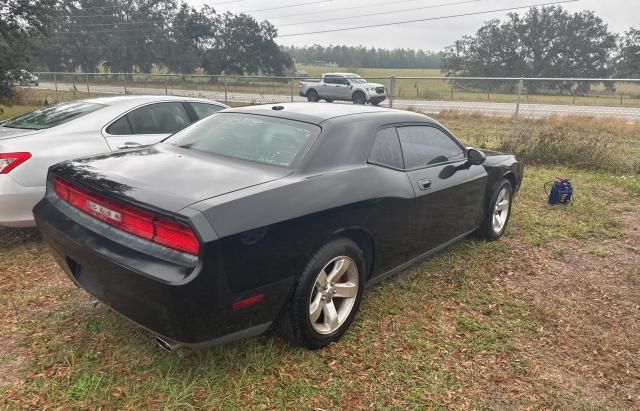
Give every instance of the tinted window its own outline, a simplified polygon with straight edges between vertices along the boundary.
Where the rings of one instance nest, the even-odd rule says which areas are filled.
[[[328,84],[337,84],[337,79],[334,77],[325,77],[324,80],[325,83]]]
[[[202,103],[197,103],[193,102],[190,103],[197,115],[199,119],[203,119],[225,108],[224,107],[212,104]]]
[[[75,101],[73,102],[63,103],[41,109],[18,117],[3,124],[4,127],[28,129],[37,129],[35,130],[45,129],[60,125],[104,107],[103,105],[99,104]]]
[[[128,120],[125,115],[118,120],[110,125],[106,130],[108,134],[115,135],[129,135],[133,134]]]
[[[288,167],[296,160],[302,156],[319,135],[321,130],[318,126],[295,121],[254,115],[233,113],[221,113],[198,122],[193,126],[169,138],[166,143],[185,148],[198,150],[220,155],[269,164]]]
[[[402,148],[405,166],[408,169],[441,163],[456,160],[461,160],[465,158],[464,150],[448,136],[440,130],[434,127],[426,126],[409,126],[397,128]]]
[[[158,103],[145,106],[128,113],[127,116],[134,134],[172,134],[190,125],[190,120],[182,104],[180,103]]]
[[[376,137],[372,149],[369,160],[374,163],[399,169],[403,169],[404,167],[401,148],[397,133],[395,128],[390,127],[381,130]]]

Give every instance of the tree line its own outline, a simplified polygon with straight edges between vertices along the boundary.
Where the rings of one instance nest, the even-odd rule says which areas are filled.
[[[406,49],[393,49],[369,48],[362,46],[342,46],[336,45],[324,46],[316,44],[312,46],[299,47],[295,46],[282,47],[284,51],[293,57],[296,63],[311,64],[319,62],[334,63],[339,66],[344,67],[379,68],[413,69],[439,69],[441,65],[441,55],[430,51]]]
[[[280,50],[275,41],[278,32],[269,21],[259,21],[246,14],[219,13],[212,7],[206,5],[198,9],[178,0],[59,0],[47,35],[34,45],[33,62],[35,66],[53,71],[72,71],[79,69],[85,72],[95,72],[101,65],[113,72],[150,72],[154,65],[164,66],[171,72],[191,73],[198,67],[211,74],[253,74],[282,75],[292,63],[290,56]]]
[[[473,36],[465,36],[445,49],[442,58],[442,70],[450,76],[511,77],[636,78],[640,77],[640,30],[632,28],[621,35],[611,32],[605,22],[591,11],[570,13],[558,5],[531,9],[522,15],[513,12],[503,21],[496,19],[488,21]]]

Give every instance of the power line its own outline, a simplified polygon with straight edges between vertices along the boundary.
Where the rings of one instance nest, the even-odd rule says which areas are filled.
[[[297,3],[286,5],[261,9],[253,10],[242,11],[239,13],[248,13],[265,11],[272,10],[276,10],[280,9],[298,7],[322,3],[330,2],[333,0],[316,0],[318,1],[314,1],[303,3]]]
[[[514,7],[488,10],[451,15],[401,21],[386,23],[382,23],[360,26],[345,27],[341,28],[320,30],[308,32],[295,33],[279,35],[278,37],[292,37],[296,36],[334,32],[348,31],[367,28],[373,28],[414,23],[420,22],[440,20],[501,12],[517,10],[535,7],[551,5],[556,5],[577,2],[581,0],[566,0],[562,1],[557,1]],[[88,34],[109,33],[113,34],[127,32],[139,32],[148,30],[150,28],[131,28],[133,29],[115,30],[81,31],[67,32],[58,32],[55,34]],[[175,25],[169,27],[174,28],[184,28],[210,25],[206,23],[196,23],[198,24]]]
[[[398,1],[390,1],[351,7],[346,7],[332,10],[324,11],[322,12],[332,13],[336,12],[340,12],[357,9],[368,8],[379,6],[386,6],[390,5],[408,3],[415,2],[421,0],[402,0]],[[274,19],[279,19],[283,18],[294,17],[304,15],[308,15],[308,13],[297,13],[293,14],[282,15],[271,17]]]
[[[374,28],[397,25],[408,24],[412,23],[447,19],[486,14],[530,8],[543,6],[556,5],[568,3],[574,3],[581,0],[566,0],[564,1],[558,1],[528,5],[524,6],[497,9],[475,12],[444,16],[418,19],[368,25],[321,30],[316,31],[295,33],[280,35],[277,37],[290,37],[314,34],[318,34],[334,32],[349,31],[368,28]]]
[[[465,1],[461,1],[418,7],[408,9],[404,9],[381,12],[371,13],[358,15],[354,15],[346,17],[331,18],[316,20],[310,20],[299,22],[289,23],[276,25],[279,27],[291,26],[296,25],[316,23],[331,21],[343,20],[366,17],[388,14],[392,14],[397,13],[427,9],[437,8],[441,7],[465,4],[478,2],[483,0],[467,0]]]

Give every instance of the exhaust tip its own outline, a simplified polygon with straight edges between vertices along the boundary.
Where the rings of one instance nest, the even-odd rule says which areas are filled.
[[[155,336],[155,341],[158,346],[163,350],[169,353],[172,353],[182,346],[182,345],[165,339],[159,336]]]

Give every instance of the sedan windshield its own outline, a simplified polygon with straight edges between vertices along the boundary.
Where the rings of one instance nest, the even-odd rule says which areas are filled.
[[[105,106],[100,104],[90,103],[78,101],[56,104],[15,118],[3,124],[3,127],[38,130],[50,128],[67,122],[97,110]]]
[[[291,167],[293,163],[302,157],[321,132],[320,127],[311,124],[285,119],[239,113],[218,113],[180,132],[169,138],[165,142],[179,147],[197,150],[230,157],[284,167]]]

